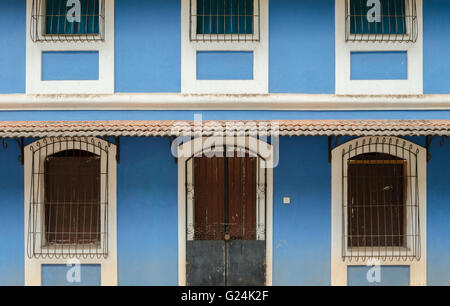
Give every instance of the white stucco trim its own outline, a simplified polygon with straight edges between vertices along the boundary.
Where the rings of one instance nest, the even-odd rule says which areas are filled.
[[[33,42],[31,38],[30,31],[32,4],[33,0],[27,0],[26,29],[26,90],[27,94],[75,94],[79,93],[100,94],[114,93],[114,0],[109,0],[105,1],[105,41],[85,42]],[[99,51],[99,80],[77,81],[42,81],[42,51]]]
[[[342,209],[343,190],[342,169],[342,149],[349,150],[350,146],[355,149],[357,142],[361,143],[365,139],[367,144],[371,138],[374,144],[377,137],[363,137],[348,142],[336,148],[332,152],[332,204],[332,218],[331,222],[332,226],[331,257],[331,284],[335,286],[347,286],[347,266],[365,266],[366,262],[360,260],[356,261],[343,260],[342,255],[342,228],[343,230]],[[420,237],[421,241],[421,255],[419,261],[390,260],[380,261],[382,265],[393,266],[410,266],[410,285],[415,286],[425,286],[427,283],[427,225],[427,174],[426,149],[411,142],[401,139],[402,142],[406,141],[408,148],[411,144],[413,152],[418,151],[417,160],[417,170],[419,194]],[[371,152],[381,152],[382,145],[371,146]],[[392,150],[391,154],[396,155]]]
[[[302,111],[349,110],[450,110],[450,95],[446,94],[411,95],[407,96],[393,95],[388,96],[364,95],[300,94],[272,94],[250,95],[199,94],[161,93],[117,93],[115,94],[97,94],[93,95],[85,94],[38,95],[30,94],[0,94],[0,111],[51,110],[279,110]]]
[[[189,157],[183,157],[178,158],[178,281],[180,286],[186,286],[186,220],[187,213],[186,208],[186,196],[185,187],[186,181],[185,176],[186,172],[186,162]],[[273,278],[273,196],[273,169],[268,168],[267,171],[266,185],[267,183],[266,196],[267,201],[266,214],[266,286],[272,286]],[[236,144],[246,144],[247,149],[256,154],[260,148],[270,148],[269,150],[273,153],[273,146],[260,140],[248,141],[246,137],[227,137],[224,143],[221,137],[206,137],[186,142],[179,147],[179,151],[184,151],[184,147],[191,147],[195,141],[200,141],[200,145],[208,139],[209,142],[212,138],[215,144],[220,143],[232,146]],[[196,155],[197,152],[193,152],[192,156]]]
[[[184,93],[210,93],[233,94],[247,93],[254,94],[268,93],[269,65],[268,67],[269,43],[269,29],[268,25],[269,19],[269,0],[260,0],[260,42],[194,42],[190,40],[190,0],[181,0],[181,91]],[[197,80],[197,51],[252,51],[254,58],[253,68],[254,70],[254,76],[253,80]]]
[[[108,199],[108,258],[77,258],[81,265],[101,265],[101,282],[102,286],[116,286],[118,282],[117,267],[117,175],[116,146],[98,138],[88,138],[88,141],[95,140],[95,143],[100,143],[102,147],[109,146],[108,153],[108,161],[106,161],[105,155],[101,153],[101,163],[103,166],[108,165],[108,182],[109,186]],[[25,245],[25,286],[41,286],[42,282],[42,265],[67,265],[69,258],[29,258],[27,254],[28,230],[31,183],[33,153],[30,148],[39,142],[42,144],[42,140],[38,140],[26,146],[24,152],[24,206],[25,210],[24,219]],[[62,150],[71,149],[72,143],[69,142],[63,146],[48,147],[47,156],[58,152]],[[91,146],[86,146],[86,150],[97,154],[98,149],[96,149]]]
[[[423,23],[422,0],[416,0],[417,9],[418,37],[416,43],[384,42],[345,42],[345,28],[346,24],[345,9],[345,0],[335,0],[335,58],[336,65],[335,78],[336,94],[348,94],[352,95],[365,94],[379,95],[398,94],[423,94]],[[350,56],[352,51],[406,51],[408,58],[408,76],[407,80],[350,80],[350,73],[351,69]]]

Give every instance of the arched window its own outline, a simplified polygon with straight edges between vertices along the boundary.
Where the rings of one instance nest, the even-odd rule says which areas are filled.
[[[108,233],[108,218],[110,187],[110,174],[111,153],[115,158],[115,149],[112,144],[96,138],[74,137],[63,137],[59,138],[46,138],[29,145],[26,152],[27,156],[26,175],[26,184],[29,184],[29,192],[27,200],[27,257],[32,258],[107,258],[109,254]]]
[[[426,149],[406,140],[394,137],[365,137],[352,140],[334,149],[332,153],[332,285],[346,285],[347,266],[356,265],[405,265],[411,268],[411,284],[425,284],[426,278]]]

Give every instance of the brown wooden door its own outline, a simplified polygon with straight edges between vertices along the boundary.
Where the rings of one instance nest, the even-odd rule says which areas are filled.
[[[265,241],[257,240],[257,157],[229,157],[225,158],[215,157],[200,157],[193,160],[194,190],[194,241],[187,241],[187,285],[229,285],[233,286],[250,285],[265,285]]]
[[[227,174],[228,184],[228,197],[227,222],[229,223],[228,230],[231,240],[256,240],[256,200],[256,158],[227,158],[228,170]]]
[[[247,157],[217,158],[219,157],[207,158],[195,158],[194,163],[194,191],[195,189],[194,208],[195,240],[256,240],[256,158]]]

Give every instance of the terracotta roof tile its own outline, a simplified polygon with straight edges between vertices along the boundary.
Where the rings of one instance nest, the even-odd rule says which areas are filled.
[[[280,136],[407,136],[450,136],[450,120],[278,120],[270,121],[203,121],[201,128],[192,121],[14,121],[0,122],[0,138],[26,137],[33,138],[64,136],[129,136],[144,137],[155,136],[159,137],[166,136],[179,136],[184,130],[199,135],[210,135],[221,130],[236,135],[262,135],[269,134],[273,131],[279,131]]]

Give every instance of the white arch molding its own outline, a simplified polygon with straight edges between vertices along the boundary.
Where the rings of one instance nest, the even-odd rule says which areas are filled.
[[[261,154],[267,154],[267,152],[275,152],[272,145],[259,139],[248,137],[214,137],[208,137],[198,138],[186,142],[180,145],[178,152],[190,152],[190,155],[178,156],[178,282],[180,286],[186,286],[186,242],[187,238],[186,231],[186,218],[187,220],[186,201],[187,196],[185,187],[186,181],[186,171],[188,171],[188,175],[192,175],[191,169],[186,167],[186,162],[188,159],[211,149],[215,150],[224,146],[231,148],[241,149],[243,148],[256,155]],[[273,280],[272,272],[273,262],[273,170],[270,166],[267,170],[266,185],[267,183],[266,196],[266,265],[266,285],[271,287]],[[260,163],[261,158],[257,157]]]
[[[347,152],[357,147],[363,143],[368,144],[365,148],[364,152],[357,152],[356,155],[364,153],[386,153],[400,158],[404,158],[400,150],[385,150],[392,144],[397,142],[414,152],[417,152],[417,174],[419,198],[420,234],[421,247],[419,260],[389,260],[388,258],[379,260],[382,266],[410,266],[410,285],[415,286],[425,286],[427,281],[427,268],[426,264],[427,260],[426,256],[427,252],[426,238],[427,220],[426,216],[427,208],[427,189],[426,185],[427,179],[427,164],[426,159],[427,153],[425,148],[418,145],[407,140],[395,137],[371,136],[373,137],[363,137],[351,140],[333,149],[331,170],[332,180],[332,205],[331,210],[332,214],[331,251],[331,284],[335,286],[347,286],[347,268],[350,266],[366,266],[371,259],[369,256],[365,261],[359,260],[353,260],[351,261],[342,259],[342,231],[344,227],[342,216],[343,192],[347,192],[343,189],[342,167],[346,165],[346,157],[343,156],[343,151]]]
[[[27,252],[29,213],[29,202],[31,194],[31,181],[33,161],[33,151],[37,151],[40,147],[48,146],[48,150],[42,150],[38,157],[41,164],[46,157],[66,150],[77,149],[90,152],[99,155],[102,168],[108,166],[108,254],[107,258],[91,258],[89,255],[88,258],[77,258],[81,265],[101,265],[101,286],[117,286],[117,218],[117,166],[116,155],[117,149],[115,145],[101,139],[93,137],[50,137],[38,140],[26,146],[24,150],[24,202],[25,211],[24,215],[25,249],[25,286],[38,286],[42,285],[42,265],[66,265],[71,258],[28,258]],[[101,154],[98,145],[104,148],[108,147],[108,154]],[[79,144],[78,139],[84,140],[83,144]],[[95,146],[89,145],[95,141]],[[106,184],[102,180],[101,184]],[[65,141],[60,142],[61,138]]]

